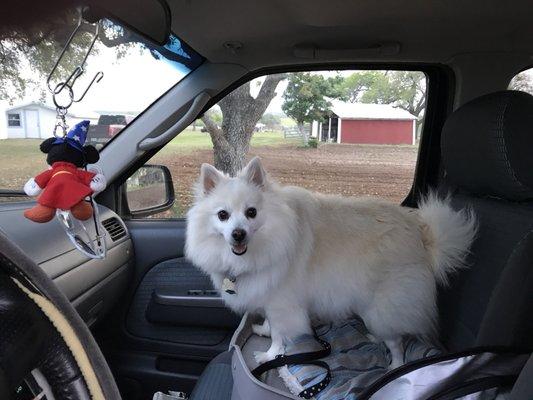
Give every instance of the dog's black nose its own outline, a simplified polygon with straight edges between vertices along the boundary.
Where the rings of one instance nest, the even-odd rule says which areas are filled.
[[[246,231],[242,229],[234,229],[232,232],[232,238],[237,242],[241,242],[245,239],[246,235]]]

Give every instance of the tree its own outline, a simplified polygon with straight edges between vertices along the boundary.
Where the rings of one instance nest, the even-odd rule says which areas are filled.
[[[47,78],[69,37],[77,25],[79,18],[79,11],[75,8],[62,8],[66,5],[59,2],[43,12],[45,17],[31,26],[22,24],[0,29],[0,100],[6,100],[11,103],[16,100],[24,97],[28,90],[41,90],[40,97],[44,98],[45,94],[43,83]],[[93,24],[83,23],[75,36],[53,76],[53,82],[57,82],[69,76],[76,66],[80,65],[93,38],[95,28]],[[102,20],[100,27],[98,42],[108,47],[115,47],[117,59],[122,58],[136,41],[140,40],[133,33],[108,20]],[[159,58],[160,54],[152,49],[148,49],[154,58]],[[98,45],[91,50],[91,55],[98,54]],[[42,2],[40,6],[48,7],[49,2]],[[173,58],[180,57],[174,54],[170,54]],[[160,48],[159,52],[166,51]],[[29,77],[28,70],[32,71]]]
[[[203,115],[202,119],[213,143],[214,157],[214,163],[216,168],[233,176],[242,169],[254,130],[255,126],[266,110],[271,101],[276,95],[276,87],[285,77],[284,73],[276,75],[268,75],[264,80],[255,99],[250,93],[251,86],[250,82],[244,84],[222,99],[218,104],[222,113],[222,123],[220,127],[216,122],[215,110],[210,110]]]
[[[281,125],[281,119],[279,115],[276,115],[272,113],[266,113],[261,117],[260,122],[264,124],[265,124],[266,128],[270,130],[273,130],[280,129]]]
[[[351,102],[373,103],[384,104],[391,104],[408,111],[419,119],[423,116],[426,102],[426,79],[424,73],[417,71],[365,71],[355,73],[346,78],[343,85],[346,95]]]
[[[322,75],[305,72],[291,74],[288,80],[288,85],[283,95],[284,102],[282,108],[286,115],[296,120],[299,129],[304,139],[304,144],[307,145],[308,141],[308,133],[304,128],[304,123],[322,120],[330,110],[331,106],[330,98],[344,98],[345,96],[342,85],[343,81],[342,77],[338,76],[327,78]]]
[[[26,27],[21,29],[3,30],[0,44],[0,99],[11,102],[24,96],[27,90],[39,85],[51,70],[64,44],[67,40],[77,21],[77,11],[71,9],[30,28]],[[87,30],[78,35],[72,44],[71,50],[66,53],[64,60],[58,67],[57,76],[66,77],[72,70],[72,65],[78,65],[85,54],[84,50],[91,41],[91,33]],[[32,70],[33,79],[22,75],[27,68]]]
[[[382,71],[363,71],[361,72],[354,73],[345,78],[342,84],[347,99],[351,102],[357,102],[361,101],[361,97],[365,92],[378,85],[382,85],[381,81],[387,79]]]

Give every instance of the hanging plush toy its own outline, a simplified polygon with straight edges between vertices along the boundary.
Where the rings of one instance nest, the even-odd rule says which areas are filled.
[[[91,145],[84,146],[90,121],[85,120],[79,123],[63,138],[49,138],[42,142],[40,146],[41,151],[47,154],[47,163],[52,167],[31,179],[24,186],[25,193],[30,196],[39,196],[37,200],[38,204],[24,212],[25,217],[35,222],[43,223],[51,220],[54,216],[57,209],[64,210],[69,210],[74,217],[80,220],[88,220],[93,214],[93,206],[84,198],[105,189],[106,179],[101,173],[80,169],[99,160],[99,154],[97,149]]]

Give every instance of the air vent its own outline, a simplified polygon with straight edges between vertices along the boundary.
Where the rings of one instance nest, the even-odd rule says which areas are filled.
[[[120,221],[117,218],[113,217],[103,221],[102,224],[103,226],[109,234],[111,238],[114,242],[125,236],[126,236],[126,231],[124,227]]]

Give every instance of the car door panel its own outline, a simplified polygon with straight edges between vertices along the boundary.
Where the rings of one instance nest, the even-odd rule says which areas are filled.
[[[137,220],[133,219],[125,221],[131,236],[134,243],[136,264],[134,282],[139,284],[147,272],[158,263],[165,260],[184,257],[185,230],[186,224],[184,220],[141,219]]]
[[[130,399],[150,399],[155,391],[173,390],[190,391],[208,362],[216,355],[228,349],[229,342],[240,318],[224,306],[221,299],[213,288],[209,277],[186,260],[184,256],[185,230],[186,224],[184,220],[157,220],[146,219],[126,221],[135,252],[135,268],[129,296],[124,299],[120,315],[111,322],[116,328],[110,336],[107,326],[101,337],[114,337],[103,345],[124,397]],[[117,324],[120,319],[123,323]]]
[[[228,328],[235,328],[237,321],[231,326],[215,326],[207,327],[197,324],[194,316],[190,316],[188,308],[193,308],[197,313],[201,313],[207,321],[210,314],[219,311],[230,312],[220,308],[194,306],[192,302],[198,302],[198,295],[187,295],[189,291],[208,291],[213,289],[209,278],[183,258],[178,258],[165,261],[157,264],[147,272],[136,292],[129,312],[126,325],[129,332],[135,336],[178,343],[213,346],[221,343],[228,334]],[[191,306],[157,304],[156,299],[161,297],[164,292],[167,298],[179,298],[186,301],[186,297],[190,298]],[[170,313],[167,315],[155,315],[165,311]],[[190,324],[185,322],[185,318],[190,320]],[[201,296],[210,299],[214,296]],[[152,322],[148,319],[152,316]],[[157,317],[155,323],[153,317]]]
[[[176,295],[176,288],[169,288],[165,285],[157,286],[152,292],[148,306],[146,308],[146,318],[151,324],[160,325],[167,325],[179,327],[226,328],[235,328],[239,321],[238,316],[226,308],[224,302],[216,290],[209,289],[205,290],[197,289],[185,291]]]

